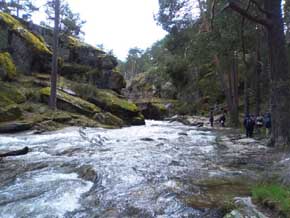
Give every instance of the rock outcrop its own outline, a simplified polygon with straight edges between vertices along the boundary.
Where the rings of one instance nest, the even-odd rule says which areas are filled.
[[[49,72],[51,59],[52,54],[50,50],[47,46],[45,42],[41,37],[34,34],[27,29],[21,22],[10,15],[2,12],[0,12],[0,37],[1,41],[0,46],[0,50],[4,50],[9,51],[13,59],[18,71],[28,74],[32,72]]]
[[[51,29],[42,27],[16,18],[6,13],[0,12],[0,121],[1,127],[0,132],[15,132],[30,129],[35,129],[39,131],[52,130],[68,126],[111,127],[109,128],[120,127],[130,125],[141,125],[145,123],[144,118],[137,106],[120,95],[121,91],[126,85],[124,78],[117,70],[117,59],[113,56],[85,43],[74,37],[66,35],[60,35],[59,60],[60,77],[58,81],[57,102],[58,112],[52,111],[48,108],[47,103],[50,96],[50,78],[52,50],[51,52],[53,33]],[[84,90],[89,87],[85,92]]]

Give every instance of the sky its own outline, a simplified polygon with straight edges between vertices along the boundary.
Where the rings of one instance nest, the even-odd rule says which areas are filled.
[[[79,13],[82,19],[87,21],[83,29],[85,33],[85,42],[95,46],[99,44],[103,44],[106,51],[113,50],[113,54],[121,60],[125,60],[129,49],[135,47],[145,49],[151,46],[155,42],[163,38],[166,34],[159,25],[158,26],[154,20],[153,15],[158,12],[158,0],[67,0],[73,12]],[[45,14],[37,13],[33,19],[37,22],[45,19]],[[37,3],[42,5],[43,0],[38,0]]]

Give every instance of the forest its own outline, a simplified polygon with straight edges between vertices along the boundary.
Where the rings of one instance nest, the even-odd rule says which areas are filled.
[[[127,79],[132,79],[143,74],[153,83],[159,92],[163,89],[162,84],[171,83],[175,91],[172,95],[187,104],[185,112],[203,114],[207,114],[218,105],[227,110],[232,126],[239,127],[245,114],[252,114],[256,116],[270,112],[273,120],[273,130],[270,144],[279,147],[288,147],[290,133],[287,119],[289,111],[289,69],[288,65],[289,41],[289,2],[275,1],[218,1],[212,0],[204,1],[200,0],[195,3],[191,1],[165,1],[159,0],[160,10],[154,19],[169,33],[166,37],[144,51],[133,47],[129,52],[127,60],[120,65],[121,70]],[[217,109],[214,113],[222,113]]]

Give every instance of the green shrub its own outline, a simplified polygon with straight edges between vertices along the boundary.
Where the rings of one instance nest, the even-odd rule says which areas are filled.
[[[266,205],[268,205],[274,208],[288,217],[290,217],[290,187],[285,187],[278,184],[261,184],[263,185],[258,185],[252,188],[252,193],[253,199]]]

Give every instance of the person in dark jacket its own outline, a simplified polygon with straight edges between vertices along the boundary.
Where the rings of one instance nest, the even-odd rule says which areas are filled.
[[[271,119],[271,115],[269,112],[265,114],[264,119],[264,124],[267,131],[267,136],[269,136],[271,132],[271,127],[272,123]]]
[[[244,122],[243,122],[246,132],[246,137],[253,137],[254,128],[255,122],[254,118],[248,114],[247,114],[244,119]]]
[[[213,113],[211,110],[210,115],[209,121],[211,126],[212,127],[213,127],[214,119]]]
[[[226,119],[224,112],[221,117],[220,116],[219,121],[222,127],[225,127],[225,123]]]

